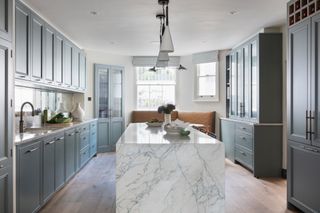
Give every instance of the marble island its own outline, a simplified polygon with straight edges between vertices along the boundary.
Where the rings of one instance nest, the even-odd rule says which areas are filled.
[[[219,213],[224,212],[225,189],[224,188],[224,147],[222,143],[195,129],[190,129],[191,132],[189,136],[169,135],[160,127],[156,127],[148,128],[146,124],[138,123],[140,124],[130,124],[122,136],[117,143],[116,178],[116,207],[117,213],[122,213],[126,212],[135,213],[174,213],[178,212],[189,213],[205,212],[210,213]]]

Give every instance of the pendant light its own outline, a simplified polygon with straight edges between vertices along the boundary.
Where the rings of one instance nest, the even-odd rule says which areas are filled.
[[[156,72],[157,71],[155,66],[151,68],[150,67],[149,71]]]
[[[188,69],[180,64],[180,67],[179,65],[178,70],[186,70]]]
[[[163,34],[162,39],[162,41],[160,47],[160,51],[163,52],[174,52],[174,48],[172,39],[169,26],[168,7],[167,5],[166,7],[166,23]],[[163,6],[164,8],[164,5]]]
[[[169,61],[169,57],[168,52],[164,52],[160,51],[159,52],[157,60],[162,61]]]

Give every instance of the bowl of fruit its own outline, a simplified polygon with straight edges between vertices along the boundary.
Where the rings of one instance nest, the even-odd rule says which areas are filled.
[[[149,126],[147,127],[161,127],[163,122],[157,119],[153,119],[145,123]]]

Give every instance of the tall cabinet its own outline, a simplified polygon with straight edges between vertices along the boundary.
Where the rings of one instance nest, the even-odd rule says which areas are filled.
[[[225,144],[226,157],[235,162],[239,163],[253,171],[254,176],[258,177],[277,176],[281,176],[282,164],[282,61],[282,34],[278,33],[259,33],[248,40],[244,43],[233,49],[227,57],[227,91],[228,89],[227,101],[228,113],[227,118],[221,118],[221,139]]]
[[[12,206],[13,187],[12,182],[12,166],[12,143],[13,139],[12,120],[12,108],[11,104],[12,96],[13,77],[12,64],[12,24],[13,4],[12,0],[0,0],[0,88],[1,86],[0,93],[0,212],[6,212],[10,213],[13,211]]]
[[[320,117],[319,110],[320,104],[319,100],[320,96],[320,91],[319,82],[320,78],[319,74],[320,60],[319,52],[320,48],[320,1],[310,1],[303,5],[305,1],[290,1],[288,4],[288,20],[289,30],[288,34],[289,38],[288,67],[288,109],[288,168],[287,172],[288,176],[288,205],[293,205],[306,212],[320,212],[320,204],[319,200],[320,194],[320,187],[319,183],[320,177]],[[319,8],[299,20],[290,18],[294,17],[306,8],[312,8],[312,6]]]
[[[107,65],[95,64],[95,115],[98,119],[98,146],[97,148],[98,152],[106,152],[115,150],[115,145],[117,141],[120,137],[124,130],[124,117],[123,88],[123,83],[124,67],[118,66],[111,66]]]

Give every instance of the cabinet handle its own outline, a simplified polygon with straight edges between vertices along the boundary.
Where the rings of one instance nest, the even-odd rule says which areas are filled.
[[[319,153],[319,150],[318,150],[311,148],[305,147],[306,150]]]
[[[0,169],[4,168],[4,165],[0,165]]]
[[[83,137],[83,140],[86,140],[86,137]]]
[[[39,78],[35,79],[35,81],[41,81],[41,79],[37,79]]]
[[[78,134],[81,132],[77,131],[74,133]]]
[[[309,117],[308,114],[308,110],[306,110],[305,118],[306,124],[306,140],[309,140],[309,130],[308,121]]]
[[[309,118],[309,128],[310,128],[309,132],[310,136],[310,140],[312,140],[313,136],[315,133],[313,129],[314,125],[314,121],[315,117],[311,114],[313,114],[311,110],[310,109],[309,115],[310,113]]]
[[[55,143],[55,141],[50,141],[52,142],[47,142],[46,145],[50,145]]]
[[[93,132],[92,135],[95,135],[95,132]]]
[[[37,148],[39,147],[26,151],[26,153],[31,153],[39,149]]]
[[[246,156],[246,153],[241,151],[240,152],[242,155]]]
[[[242,130],[246,130],[246,128],[244,127],[242,127]]]
[[[246,140],[246,138],[244,137],[242,137],[242,140]]]
[[[61,137],[56,140],[58,141],[65,139],[63,138],[65,137]]]
[[[22,75],[20,76],[18,77],[20,78],[26,78],[26,76]]]
[[[75,134],[76,133],[72,133],[68,134],[68,136],[74,136]]]
[[[50,84],[54,83],[51,81],[46,82],[49,84]]]

